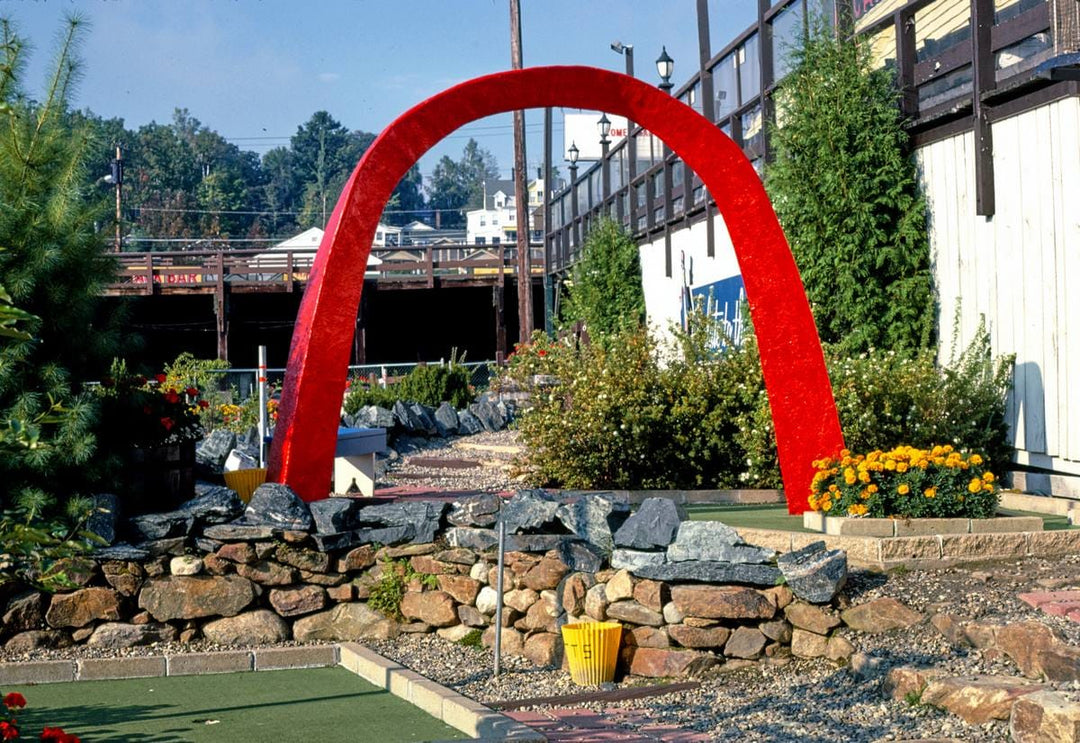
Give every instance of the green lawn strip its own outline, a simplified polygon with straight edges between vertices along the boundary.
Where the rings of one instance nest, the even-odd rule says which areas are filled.
[[[60,683],[3,689],[4,694],[16,690],[25,696],[29,705],[17,717],[26,738],[35,739],[44,726],[59,726],[88,743],[168,743],[210,741],[235,743],[277,741],[378,741],[382,743],[459,739],[465,736],[421,710],[339,667],[194,676]]]
[[[1080,527],[1072,526],[1069,522],[1068,517],[1063,515],[1050,515],[1036,512],[999,509],[999,515],[1012,516],[1029,516],[1042,517],[1045,531],[1076,529]]]
[[[690,520],[707,520],[720,521],[733,527],[769,529],[803,532],[811,531],[804,528],[802,516],[793,516],[788,514],[786,504],[764,505],[746,505],[711,504],[685,506]]]

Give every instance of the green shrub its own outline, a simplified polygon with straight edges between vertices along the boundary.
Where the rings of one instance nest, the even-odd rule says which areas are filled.
[[[343,407],[346,413],[353,415],[362,407],[372,405],[389,408],[397,401],[416,403],[437,407],[443,402],[448,402],[456,409],[464,408],[475,399],[475,393],[470,383],[470,373],[467,367],[452,361],[448,364],[417,366],[399,382],[383,387],[358,379],[352,381],[343,401]]]
[[[479,629],[473,629],[463,636],[457,643],[463,646],[473,648],[478,650],[482,648],[483,644],[482,640],[483,636],[483,631]]]
[[[594,225],[586,236],[581,257],[574,267],[571,279],[566,284],[567,295],[560,309],[561,323],[568,326],[580,322],[595,341],[603,343],[609,338],[626,329],[635,329],[643,325],[645,318],[645,306],[638,246],[632,238],[616,221],[605,218]]]
[[[368,599],[368,606],[399,622],[403,620],[400,608],[409,583],[414,580],[418,580],[423,588],[434,589],[438,587],[438,576],[416,571],[407,559],[399,560],[384,560],[379,581],[371,587]]]

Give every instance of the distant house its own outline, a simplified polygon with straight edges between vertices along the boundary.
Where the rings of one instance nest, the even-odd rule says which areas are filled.
[[[261,272],[274,273],[283,272],[287,267],[287,254],[291,252],[293,256],[294,276],[298,279],[305,279],[309,268],[322,241],[324,231],[316,226],[276,244],[253,258],[250,265]],[[366,272],[368,276],[377,275],[377,271],[370,270],[380,265],[383,261],[373,255],[369,255],[366,264],[368,268]]]
[[[492,180],[485,183],[484,207],[466,212],[466,241],[471,245],[485,245],[516,244],[518,227],[513,181],[499,180]],[[539,223],[535,213],[541,211],[546,192],[543,179],[537,178],[527,184],[528,200],[527,208],[530,214],[530,242],[541,242],[543,238],[543,226]]]

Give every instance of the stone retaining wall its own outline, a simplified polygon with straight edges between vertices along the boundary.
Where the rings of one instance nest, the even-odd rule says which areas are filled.
[[[621,622],[624,626],[623,669],[644,676],[676,676],[734,660],[745,661],[791,652],[793,642],[800,654],[842,657],[852,651],[846,640],[828,637],[834,626],[813,603],[828,604],[842,587],[847,567],[846,556],[819,543],[783,556],[743,541],[734,530],[718,522],[688,522],[673,501],[647,499],[632,517],[627,503],[609,494],[562,500],[539,491],[523,491],[510,500],[487,494],[455,501],[406,501],[372,504],[370,500],[339,497],[304,505],[284,485],[262,485],[245,509],[232,491],[208,485],[178,511],[95,525],[98,530],[129,539],[63,566],[77,587],[57,594],[9,589],[3,600],[2,638],[11,653],[81,644],[109,649],[201,640],[222,645],[256,645],[287,641],[344,641],[431,632],[458,641],[476,631],[490,646],[496,621],[497,579],[494,526],[500,516],[507,526],[502,623],[504,651],[546,666],[562,662],[561,624],[602,619]],[[400,590],[400,616],[389,617],[371,607],[393,590]]]

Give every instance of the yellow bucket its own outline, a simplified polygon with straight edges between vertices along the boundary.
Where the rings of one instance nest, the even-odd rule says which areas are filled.
[[[224,473],[225,485],[237,493],[244,504],[249,502],[255,489],[266,481],[267,468],[254,468],[252,469],[242,469]]]
[[[613,680],[618,656],[622,627],[621,623],[605,622],[568,623],[562,627],[562,636],[569,663],[572,680],[579,685],[596,685]]]

